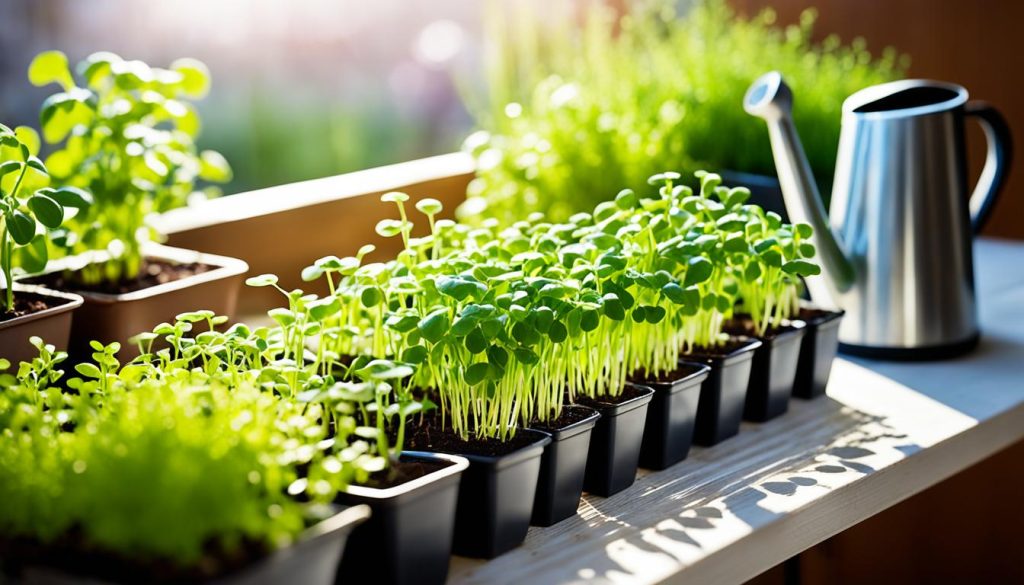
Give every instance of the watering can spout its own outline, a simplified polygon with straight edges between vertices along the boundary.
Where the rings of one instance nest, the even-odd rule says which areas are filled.
[[[808,162],[792,120],[792,93],[779,72],[769,72],[758,78],[747,91],[744,100],[744,109],[750,114],[764,119],[768,127],[773,154],[787,212],[793,223],[809,223],[814,229],[813,242],[817,249],[823,275],[807,279],[807,283],[815,303],[838,308],[838,298],[853,286],[856,277],[854,268],[843,252],[827,221],[824,207]]]

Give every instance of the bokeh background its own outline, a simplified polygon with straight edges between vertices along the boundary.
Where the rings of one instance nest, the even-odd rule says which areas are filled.
[[[0,119],[13,124],[35,123],[39,104],[50,90],[31,87],[24,76],[29,62],[37,51],[55,48],[65,51],[73,61],[101,48],[162,66],[183,55],[206,61],[213,73],[213,91],[199,106],[205,125],[201,146],[220,150],[234,166],[235,180],[224,189],[229,193],[365,168],[455,150],[474,125],[459,97],[459,87],[479,85],[483,46],[482,0],[1,0],[0,5]],[[796,22],[802,9],[815,5],[820,13],[814,36],[836,33],[845,40],[862,35],[871,47],[891,46],[911,56],[910,76],[936,78],[962,83],[975,97],[994,102],[1009,118],[1018,145],[1024,145],[1024,53],[1019,46],[1019,24],[1024,21],[1024,2],[1009,0],[897,0],[853,2],[849,0],[729,0],[742,13],[751,14],[768,4],[777,10],[779,26]],[[1024,238],[1024,173],[1017,168],[986,232],[995,235]],[[980,130],[971,128],[971,160],[976,176],[984,153]],[[608,0],[619,7],[629,0]]]

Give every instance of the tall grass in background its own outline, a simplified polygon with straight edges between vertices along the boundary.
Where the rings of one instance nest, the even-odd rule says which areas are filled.
[[[775,13],[769,9],[750,19],[739,18],[722,0],[699,1],[686,14],[678,14],[672,2],[661,0],[631,3],[623,16],[599,1],[530,0],[512,3],[492,1],[487,9],[485,75],[484,91],[463,91],[465,101],[481,129],[466,140],[464,147],[477,158],[479,173],[459,214],[465,219],[483,213],[506,220],[519,219],[534,211],[542,211],[552,220],[559,220],[611,197],[623,186],[639,190],[652,173],[672,168],[689,177],[694,169],[707,167],[770,175],[776,173],[764,124],[742,111],[744,91],[757,76],[769,70],[781,70],[795,93],[794,117],[816,177],[830,183],[834,170],[842,101],[857,89],[901,77],[908,60],[890,48],[874,59],[860,37],[846,46],[834,35],[817,44],[812,41],[815,11],[804,11],[798,25],[776,28]]]

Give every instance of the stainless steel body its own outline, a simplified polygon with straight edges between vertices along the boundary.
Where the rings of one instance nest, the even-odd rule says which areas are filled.
[[[829,222],[790,117],[792,94],[776,72],[761,77],[749,90],[744,104],[748,112],[766,119],[789,218],[812,224],[824,274],[809,279],[808,286],[815,301],[848,311],[839,331],[841,347],[846,352],[893,358],[942,357],[967,351],[977,342],[978,331],[972,257],[972,237],[987,217],[1006,175],[1010,155],[1009,132],[999,113],[985,104],[967,103],[967,91],[958,85],[922,80],[907,80],[869,87],[844,101],[842,127]],[[968,199],[964,129],[967,115],[978,115],[989,139],[989,156],[974,194]]]

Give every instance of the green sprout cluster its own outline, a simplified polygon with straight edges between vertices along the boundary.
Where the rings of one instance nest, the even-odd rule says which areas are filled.
[[[45,160],[55,184],[80,188],[92,193],[95,204],[69,222],[67,228],[54,235],[52,241],[65,255],[104,249],[111,257],[110,261],[88,265],[78,275],[84,285],[130,280],[138,274],[144,262],[142,248],[144,241],[161,237],[146,223],[149,215],[184,205],[193,194],[196,181],[229,182],[232,171],[222,156],[213,150],[198,151],[195,141],[200,129],[200,119],[191,101],[203,97],[209,89],[209,73],[202,63],[192,59],[178,59],[167,69],[151,67],[138,60],[125,60],[110,52],[94,53],[77,65],[77,81],[63,52],[49,51],[39,54],[29,66],[29,80],[37,87],[58,83],[62,90],[48,97],[41,106],[40,121],[43,136],[47,143],[59,145]],[[216,194],[216,189],[209,188],[207,194]]]
[[[356,425],[337,418],[329,433],[321,423],[324,406],[302,403],[262,389],[257,383],[185,368],[117,364],[117,344],[105,346],[94,342],[92,360],[75,366],[77,376],[68,379],[62,368],[68,355],[33,337],[40,354],[12,374],[0,375],[0,499],[0,541],[11,543],[21,540],[45,546],[73,541],[79,549],[112,555],[133,564],[141,563],[216,574],[243,549],[266,552],[292,542],[305,527],[331,513],[330,503],[345,484],[367,477],[366,452],[335,452],[324,445],[347,441]]]
[[[722,344],[728,337],[722,330],[739,302],[764,332],[794,315],[801,276],[817,273],[809,225],[784,225],[778,215],[747,204],[748,189],[722,187],[718,174],[697,172],[698,192],[680,183],[679,173],[662,173],[649,179],[657,191],[643,197],[625,189],[614,199],[560,223],[548,222],[540,213],[502,228],[493,220],[476,227],[436,218],[442,205],[432,198],[418,201],[415,208],[428,219],[429,235],[414,237],[405,193],[386,193],[381,200],[396,205],[399,219],[385,219],[376,226],[380,236],[402,238],[402,251],[389,262],[363,263],[366,247],[356,257],[320,259],[302,272],[306,280],[327,279],[328,296],[308,299],[305,311],[324,315],[312,327],[295,307],[270,312],[277,322],[291,329],[289,355],[307,354],[307,363],[334,364],[355,358],[392,360],[416,368],[406,389],[438,401],[444,422],[462,437],[509,439],[520,426],[557,419],[564,404],[583,396],[596,401],[621,394],[627,379],[636,375],[655,376],[676,370],[681,353]],[[251,279],[250,284],[273,284],[277,279],[267,276]]]
[[[199,309],[134,337],[141,355],[124,365],[116,358],[120,345],[93,343],[91,360],[76,365],[70,378],[60,369],[68,356],[34,338],[39,355],[0,379],[0,540],[26,540],[44,545],[74,536],[85,549],[188,568],[209,565],[209,556],[228,559],[253,542],[265,551],[289,542],[349,483],[364,484],[393,471],[415,416],[437,407],[442,425],[464,438],[509,440],[520,427],[557,420],[565,403],[579,400],[614,401],[630,378],[647,379],[674,371],[685,354],[725,343],[727,322],[740,306],[764,333],[794,315],[801,277],[817,273],[808,225],[784,225],[777,215],[747,204],[747,189],[722,187],[719,175],[700,171],[695,192],[675,172],[654,175],[643,196],[629,189],[566,222],[548,222],[540,213],[502,228],[495,220],[476,227],[438,218],[443,206],[434,199],[418,200],[414,208],[427,219],[428,235],[414,238],[408,196],[394,191],[382,196],[399,214],[378,224],[378,234],[402,239],[402,251],[387,262],[363,262],[373,246],[363,246],[354,257],[322,257],[301,272],[305,281],[327,280],[326,295],[281,288],[275,275],[252,276],[249,286],[277,288],[286,303],[268,312],[269,324],[251,327]]]
[[[552,220],[562,220],[605,199],[610,185],[641,190],[647,177],[669,167],[688,174],[703,167],[774,176],[775,170],[769,140],[762,123],[746,114],[742,107],[744,92],[757,77],[770,70],[781,71],[795,94],[794,118],[816,177],[829,183],[834,173],[843,99],[859,89],[901,77],[907,61],[890,49],[874,60],[860,38],[845,46],[834,35],[817,44],[812,41],[814,11],[804,12],[799,24],[780,30],[770,9],[749,20],[737,17],[724,0],[700,0],[680,16],[670,0],[631,3],[616,9],[603,2],[586,2],[586,10],[575,11],[576,2],[490,2],[487,39],[492,43],[485,66],[486,90],[483,94],[463,93],[480,129],[466,140],[463,148],[476,157],[478,174],[459,213],[464,219],[492,217],[511,222],[537,210]]]
[[[49,256],[47,242],[48,233],[61,227],[67,216],[89,209],[92,200],[89,194],[74,187],[51,188],[49,171],[44,163],[37,157],[40,144],[38,135],[29,127],[10,128],[0,123],[0,271],[2,279],[3,296],[0,313],[11,312],[15,307],[13,280],[16,268],[28,273],[41,271],[45,268]]]

